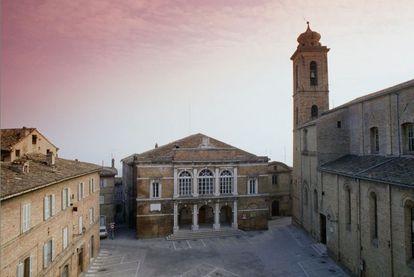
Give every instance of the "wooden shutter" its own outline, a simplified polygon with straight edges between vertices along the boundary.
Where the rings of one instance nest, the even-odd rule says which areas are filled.
[[[55,215],[56,211],[55,210],[55,196],[53,193],[51,196],[51,214],[52,216]]]
[[[47,248],[48,250],[48,243],[45,243],[43,246],[43,266],[45,269],[48,265],[47,255],[48,251]]]
[[[32,277],[33,275],[33,266],[34,260],[32,255],[31,254],[29,261],[30,264],[29,277]]]
[[[63,230],[63,249],[67,249],[66,248],[68,245],[68,227],[65,227]]]
[[[79,216],[78,222],[79,234],[82,234],[83,223],[82,220],[82,216]]]
[[[17,274],[16,272],[17,277],[24,277],[24,265],[21,261],[19,264],[18,262],[17,269]]]
[[[47,197],[44,197],[44,220],[47,220],[48,219],[50,215],[50,211],[49,196],[45,196]]]
[[[26,210],[25,213],[25,231],[29,230],[31,225],[30,222],[31,224],[31,210],[30,212],[31,204],[29,203],[25,205]]]
[[[67,196],[68,194],[67,199],[68,199],[67,206],[69,207],[71,204],[71,192],[70,188],[67,188]]]
[[[61,200],[62,198],[61,202],[62,206],[61,204],[62,211],[65,210],[65,191],[63,188],[61,195]]]
[[[51,259],[53,261],[55,260],[56,252],[56,244],[54,239],[52,239],[52,244],[51,242],[52,246],[51,244],[52,248],[51,255],[52,256]]]

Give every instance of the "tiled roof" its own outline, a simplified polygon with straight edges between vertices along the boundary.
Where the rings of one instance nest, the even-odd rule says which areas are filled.
[[[200,133],[198,133],[156,148],[139,154],[135,154],[123,159],[124,162],[131,162],[135,159],[136,162],[161,162],[184,161],[193,161],[228,160],[265,162],[269,161],[267,157],[260,157],[237,148],[215,139],[204,135]],[[208,142],[206,145],[206,138]]]
[[[331,172],[342,175],[351,176],[357,178],[370,180],[398,185],[409,186],[414,186],[414,157],[387,157],[370,155],[366,156],[346,155],[334,161],[321,165],[319,169],[326,172]]]
[[[46,163],[46,156],[41,154],[29,154],[13,162],[1,162],[1,180],[0,199],[3,199],[11,197],[16,194],[35,189],[57,182],[83,175],[94,172],[98,172],[102,167],[94,164],[58,158],[55,158],[55,166],[48,166]],[[28,162],[29,166],[29,172],[25,173],[19,172],[13,168],[15,164]]]
[[[37,128],[27,128],[23,127],[25,128],[2,129],[0,130],[1,134],[1,150],[10,150],[12,146],[19,142],[21,140],[36,129]]]

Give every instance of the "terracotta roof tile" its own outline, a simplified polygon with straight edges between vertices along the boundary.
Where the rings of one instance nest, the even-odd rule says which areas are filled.
[[[23,127],[23,128],[3,129],[0,130],[1,134],[1,150],[10,150],[12,146],[19,142],[21,140],[36,129],[37,128],[27,128]]]

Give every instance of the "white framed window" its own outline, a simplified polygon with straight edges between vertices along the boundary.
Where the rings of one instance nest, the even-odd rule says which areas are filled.
[[[78,201],[81,201],[84,197],[84,183],[82,182],[78,184]]]
[[[70,189],[68,188],[64,188],[62,191],[62,210],[64,210],[68,207],[70,206]]]
[[[88,183],[89,185],[89,195],[93,194],[95,191],[95,185],[94,178],[90,178]]]
[[[89,208],[89,223],[91,226],[94,222],[94,208]]]
[[[199,173],[198,180],[198,184],[199,194],[202,195],[209,195],[213,194],[214,184],[214,177],[213,173],[209,170],[208,169],[204,169]]]
[[[257,184],[258,186],[257,178],[249,178],[248,181],[248,194],[257,194]]]
[[[33,258],[34,257],[30,256],[28,257],[27,257],[18,263],[17,270],[17,277],[29,277],[33,276]]]
[[[191,195],[192,191],[192,178],[193,180],[191,173],[187,171],[182,171],[179,175],[178,179],[179,189],[179,195],[182,196],[187,196]]]
[[[228,170],[225,170],[221,172],[220,177],[220,194],[230,194],[232,193],[233,179],[232,173]]]
[[[160,198],[161,196],[161,182],[160,184],[159,180],[153,180],[151,181],[150,192],[150,198]]]
[[[21,208],[21,232],[23,233],[27,231],[31,228],[31,204],[29,203],[25,203],[27,204],[23,204]]]
[[[62,238],[63,240],[62,244],[64,250],[65,249],[68,247],[69,239],[68,227],[67,226],[62,229]]]
[[[79,234],[82,234],[83,232],[83,220],[82,216],[79,216],[78,221],[78,230]]]
[[[102,195],[100,195],[99,200],[100,204],[104,204],[105,203],[104,199],[106,198]]]
[[[52,195],[48,195],[44,197],[44,220],[46,220],[55,214],[55,196],[53,193]]]
[[[54,240],[52,239],[45,242],[45,244],[43,246],[43,267],[46,268],[47,268],[54,259],[55,255],[55,247]]]

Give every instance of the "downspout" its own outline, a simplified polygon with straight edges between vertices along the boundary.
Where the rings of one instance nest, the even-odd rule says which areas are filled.
[[[392,199],[391,194],[392,192],[391,185],[388,185],[389,197],[389,209],[390,227],[390,241],[389,245],[390,251],[391,269],[391,275],[394,276],[393,252],[393,241],[392,224],[392,202],[391,204]]]
[[[362,256],[362,250],[361,229],[361,190],[360,179],[357,179],[358,183],[358,198],[357,196],[358,202],[358,221],[357,230],[359,245],[358,243],[359,262],[359,276],[362,276],[364,268]]]

